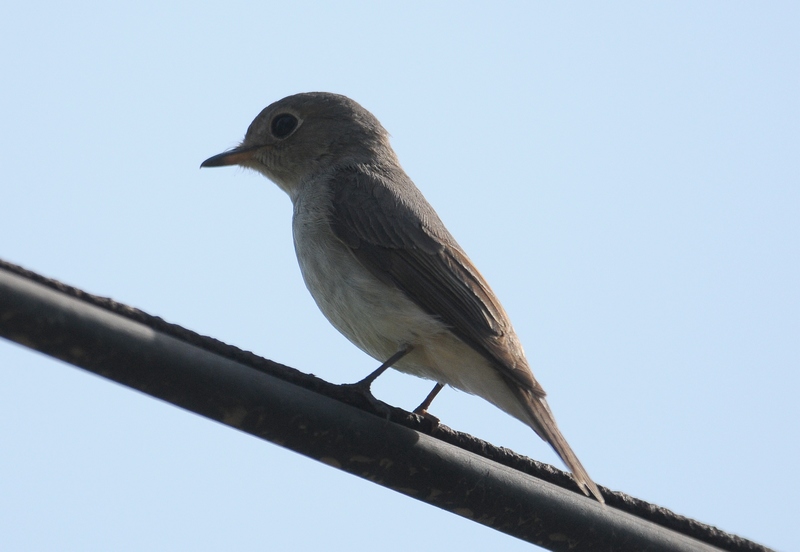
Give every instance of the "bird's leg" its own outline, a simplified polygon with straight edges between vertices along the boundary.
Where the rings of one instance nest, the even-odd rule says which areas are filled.
[[[370,388],[372,383],[389,368],[412,350],[413,346],[409,345],[405,345],[383,363],[374,371],[362,380],[354,384],[354,387],[365,388],[366,391],[371,393]]]
[[[418,407],[413,410],[413,413],[424,416],[428,416],[429,415],[427,411],[431,404],[434,399],[443,388],[445,384],[437,383],[432,390],[425,399]]]
[[[425,399],[413,412],[413,413],[423,417],[431,423],[434,430],[439,426],[440,420],[428,412],[427,410],[434,399],[443,388],[445,384],[437,383]]]
[[[383,363],[374,371],[359,382],[352,384],[343,384],[339,386],[351,399],[353,390],[359,396],[362,403],[366,402],[373,411],[384,415],[388,419],[391,413],[390,407],[373,396],[371,392],[371,385],[375,379],[412,350],[412,345],[405,345]]]

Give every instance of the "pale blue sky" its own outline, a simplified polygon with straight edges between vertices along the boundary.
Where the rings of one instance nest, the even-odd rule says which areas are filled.
[[[376,366],[327,324],[303,286],[290,241],[290,200],[267,179],[238,169],[198,170],[200,161],[238,143],[251,120],[266,105],[290,93],[319,90],[348,94],[374,113],[390,132],[401,162],[498,293],[512,319],[567,438],[596,482],[780,549],[798,549],[800,437],[797,393],[800,377],[800,11],[795,3],[496,3],[490,8],[468,3],[346,3],[140,3],[121,7],[80,2],[9,2],[0,7],[1,141],[0,257],[75,286],[143,309],[180,325],[336,382],[356,381]],[[529,550],[531,546],[0,340],[0,530],[5,550],[384,550]],[[448,390],[431,407],[443,423],[561,467],[556,455],[527,428],[477,398]],[[374,386],[378,397],[408,409],[420,403],[429,383],[392,372]]]

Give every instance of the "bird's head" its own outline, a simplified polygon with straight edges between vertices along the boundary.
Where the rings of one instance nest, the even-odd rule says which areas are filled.
[[[249,127],[243,141],[239,146],[205,160],[200,167],[211,167],[237,165],[261,172],[294,198],[305,181],[340,167],[365,163],[396,163],[396,158],[389,144],[388,134],[375,117],[356,102],[344,96],[330,93],[315,92],[292,95],[276,102],[262,110]]]

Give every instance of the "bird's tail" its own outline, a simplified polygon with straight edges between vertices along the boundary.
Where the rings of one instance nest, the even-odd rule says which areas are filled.
[[[543,396],[538,396],[525,389],[517,388],[515,390],[530,418],[527,422],[541,438],[550,444],[572,473],[574,479],[580,488],[587,496],[592,495],[601,503],[605,502],[597,486],[590,477],[558,428],[554,417]]]

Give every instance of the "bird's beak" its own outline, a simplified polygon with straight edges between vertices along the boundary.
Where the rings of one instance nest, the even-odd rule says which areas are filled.
[[[201,167],[214,167],[236,165],[240,165],[245,164],[252,159],[255,152],[261,146],[240,146],[211,157],[202,162]]]

